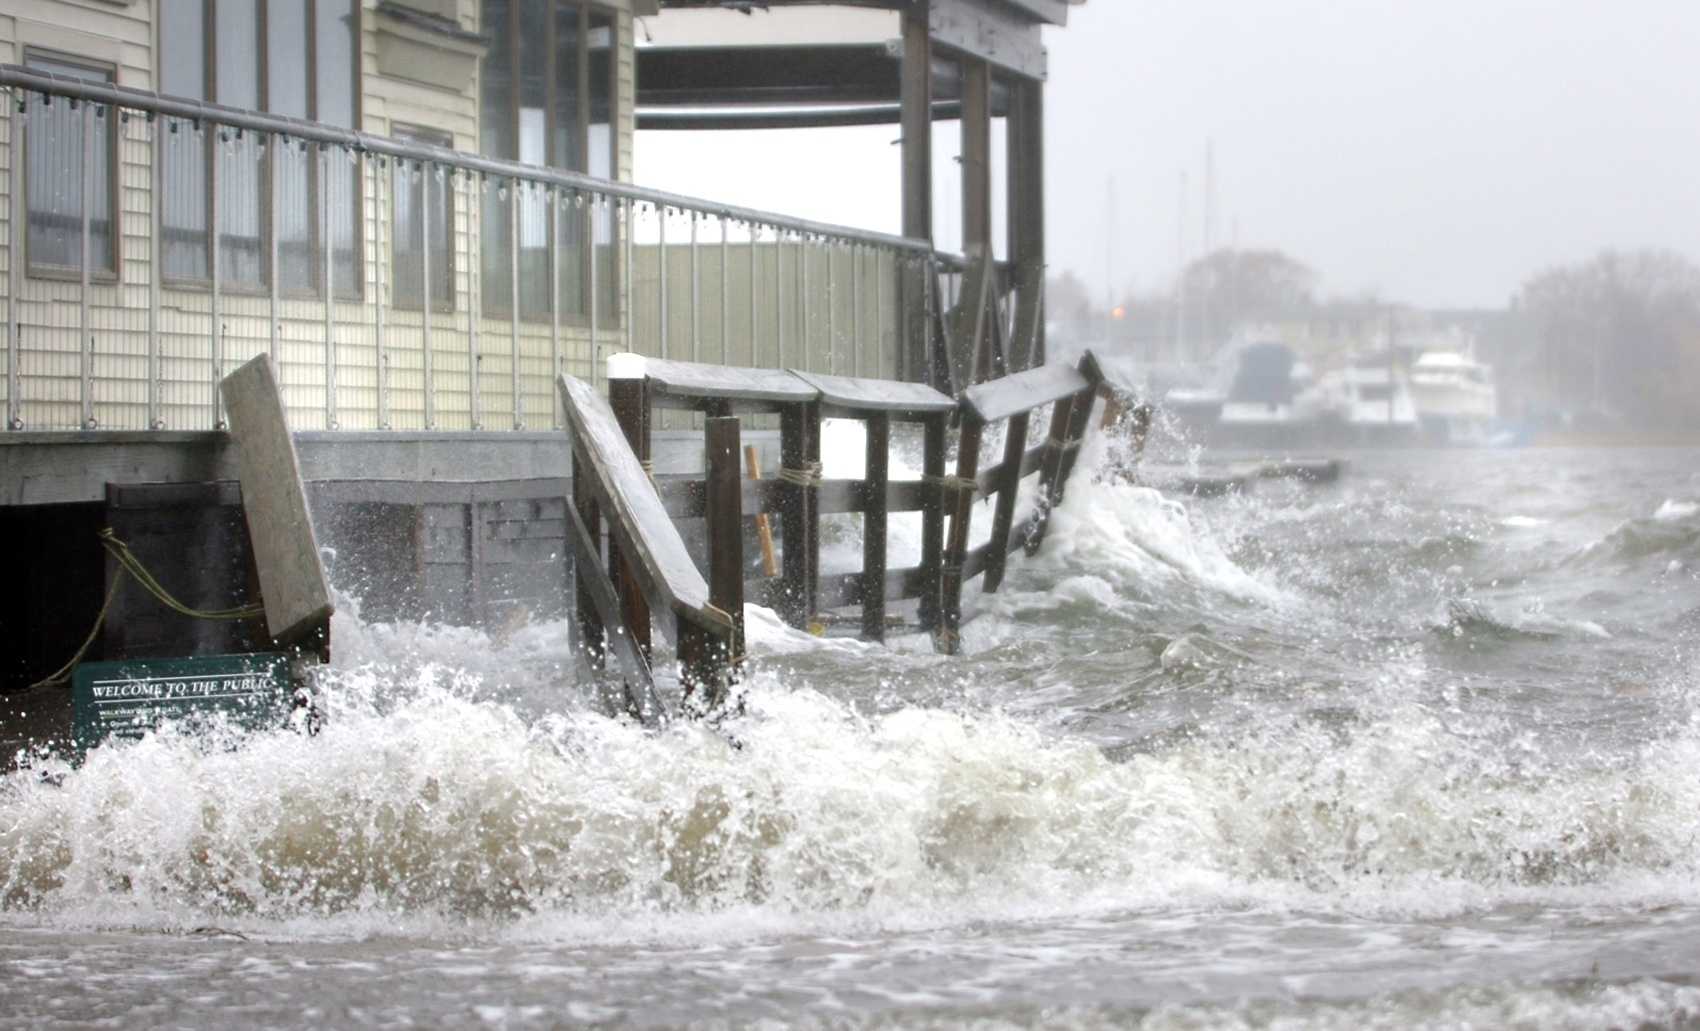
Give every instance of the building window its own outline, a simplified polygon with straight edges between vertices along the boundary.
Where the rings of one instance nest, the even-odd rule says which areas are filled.
[[[111,173],[116,149],[115,116],[110,107],[31,94],[26,103],[27,150],[25,176],[27,238],[25,244],[29,272],[39,274],[80,276],[83,259],[84,186],[87,181],[89,262],[90,273],[108,279],[116,276],[117,254],[114,226],[115,190]],[[114,69],[75,58],[28,49],[24,51],[26,67],[57,75],[110,84],[115,81]],[[85,120],[92,122],[92,140],[85,140]]]
[[[455,195],[444,166],[397,159],[393,166],[392,307],[414,311],[423,309],[428,258],[431,310],[450,312],[454,308],[453,224]],[[394,125],[391,132],[400,140],[453,148],[453,138],[445,132]]]
[[[162,250],[165,277],[202,284],[211,279],[212,239],[207,228],[216,221],[219,284],[257,291],[272,283],[289,295],[323,293],[324,212],[329,209],[331,272],[337,297],[359,297],[359,166],[300,141],[280,141],[275,149],[265,137],[168,118],[160,149],[166,191],[161,200]],[[355,0],[160,0],[161,87],[164,94],[305,119],[343,128],[355,128],[357,72]],[[216,217],[210,187],[214,174],[219,185]],[[271,269],[271,246],[275,238],[278,268]]]
[[[482,0],[482,28],[490,43],[480,71],[480,151],[484,156],[613,178],[616,166],[616,15],[593,5],[562,0]],[[606,269],[599,260],[599,295],[612,298],[612,209],[586,204],[549,205],[541,191],[494,183],[483,195],[481,207],[481,291],[486,314],[505,316],[512,311],[516,284],[521,318],[543,319],[550,313],[549,250],[552,238],[558,242],[557,284],[562,315],[584,315],[590,271],[581,245],[591,231],[605,247]],[[612,306],[599,299],[601,314],[612,315]]]

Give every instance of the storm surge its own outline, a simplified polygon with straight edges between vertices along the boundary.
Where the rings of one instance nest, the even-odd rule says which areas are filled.
[[[316,739],[283,732],[233,740],[166,729],[134,744],[96,750],[80,768],[52,758],[0,783],[0,901],[10,918],[67,926],[185,929],[209,924],[292,933],[426,934],[711,937],[903,929],[1126,912],[1299,910],[1369,919],[1440,919],[1513,905],[1700,905],[1700,719],[1692,708],[1693,668],[1678,661],[1643,679],[1656,700],[1628,733],[1605,732],[1578,748],[1576,726],[1507,700],[1516,666],[1450,668],[1462,645],[1598,649],[1603,639],[1502,619],[1454,594],[1472,573],[1435,563],[1493,562],[1498,519],[1414,513],[1392,528],[1409,590],[1433,587],[1424,608],[1363,612],[1362,593],[1308,590],[1306,566],[1358,516],[1326,495],[1281,496],[1253,507],[1200,509],[1140,487],[1096,482],[1070,494],[1041,556],[1016,566],[1006,594],[970,598],[969,656],[947,661],[913,640],[895,650],[798,634],[755,609],[743,714],[713,727],[680,721],[654,733],[600,714],[574,676],[565,623],[537,624],[502,638],[432,625],[362,623],[353,604],[338,617],[339,662],[320,683],[329,722]],[[1472,545],[1434,557],[1435,527],[1448,526]],[[1247,540],[1254,527],[1280,543],[1265,548]],[[1437,639],[1432,613],[1449,613]]]

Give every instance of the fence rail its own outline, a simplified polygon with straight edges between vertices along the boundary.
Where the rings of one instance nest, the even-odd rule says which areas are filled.
[[[1008,555],[1020,547],[1035,552],[1046,534],[1051,510],[1061,501],[1105,379],[1090,352],[1076,366],[1050,364],[970,388],[959,401],[922,384],[771,369],[739,370],[614,355],[608,367],[614,410],[638,466],[648,459],[655,410],[686,409],[707,417],[707,477],[660,477],[639,487],[657,496],[661,512],[675,520],[704,517],[721,528],[709,533],[711,561],[726,559],[739,535],[726,529],[747,517],[777,513],[782,537],[780,576],[746,583],[736,557],[711,577],[729,604],[747,596],[773,607],[794,627],[814,626],[830,610],[860,607],[861,637],[879,642],[886,636],[888,602],[917,601],[919,628],[931,632],[939,651],[953,654],[959,647],[963,586],[983,574],[986,593],[1000,587]],[[780,414],[780,467],[778,479],[736,483],[736,453],[715,459],[717,424],[736,424],[738,416]],[[820,426],[824,418],[860,420],[866,427],[865,471],[859,479],[827,479],[822,476]],[[820,519],[839,512],[862,514],[862,570],[825,576],[820,572]],[[921,557],[915,567],[890,569],[887,560],[887,520],[897,512],[921,512]],[[891,480],[890,467],[893,422],[922,426],[922,470],[920,479]],[[989,540],[970,548],[973,511],[982,500],[995,501]],[[989,429],[1005,423],[1003,460],[982,472],[979,458]],[[643,609],[626,607],[628,635],[647,641],[649,621]],[[1031,510],[1018,526],[1017,503],[1023,479],[1038,474]],[[1029,448],[1028,423],[1049,409],[1050,436]],[[956,473],[947,476],[953,422],[956,426]]]
[[[618,351],[739,366],[792,367],[828,375],[915,378],[942,367],[934,334],[945,299],[925,286],[957,267],[923,241],[830,225],[387,137],[2,65],[6,104],[0,127],[0,310],[4,316],[4,406],[11,429],[210,429],[224,424],[215,384],[262,352],[276,361],[292,426],[302,429],[480,429],[561,427],[565,417],[553,384],[563,372],[598,383],[604,355]]]

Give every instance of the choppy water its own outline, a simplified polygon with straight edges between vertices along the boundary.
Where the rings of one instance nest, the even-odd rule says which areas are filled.
[[[723,734],[686,724],[650,735],[590,713],[571,675],[563,624],[528,627],[506,638],[340,617],[321,737],[264,736],[237,750],[168,733],[93,758],[56,786],[20,776],[0,782],[0,1025],[637,1025],[893,1027],[1636,1027],[1700,1023],[1700,450],[1362,453],[1338,486],[1266,483],[1250,496],[1180,502],[1139,486],[1077,483],[1040,557],[1015,564],[1002,594],[971,599],[965,659],[941,659],[916,639],[889,650],[795,635],[753,611],[748,714]],[[855,550],[853,527],[828,540],[828,558]]]

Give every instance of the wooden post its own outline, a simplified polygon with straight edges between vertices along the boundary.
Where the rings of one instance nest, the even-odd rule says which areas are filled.
[[[932,194],[932,73],[929,4],[920,0],[906,4],[902,16],[902,50],[900,94],[902,137],[902,213],[904,234],[912,239],[933,240]],[[914,262],[904,277],[905,333],[904,378],[925,382],[931,374],[934,387],[944,389],[936,364],[929,364],[928,336],[933,324],[929,320],[929,270],[926,263]],[[941,338],[933,346],[945,346]]]
[[[709,694],[702,699],[711,707],[721,704],[726,683],[742,658],[744,647],[744,571],[742,529],[741,435],[739,419],[727,415],[705,418],[705,514],[707,538],[712,544],[709,553],[710,604],[731,616],[733,628],[730,640],[709,640],[692,624],[681,622],[679,639],[683,681],[688,694],[705,687]]]
[[[810,614],[806,603],[808,571],[806,555],[808,534],[806,529],[810,504],[810,490],[800,482],[786,482],[780,516],[784,541],[782,590],[778,607],[779,614],[791,626],[803,629]],[[798,470],[804,467],[806,447],[805,408],[803,404],[786,405],[781,414],[781,470]]]
[[[1023,412],[1008,418],[1003,463],[998,483],[992,488],[998,493],[985,575],[984,590],[988,593],[995,592],[1000,585],[1006,569],[1016,497],[1021,477],[1021,465],[1026,449],[1031,412]]]
[[[863,639],[883,642],[885,635],[885,578],[887,567],[887,542],[890,435],[890,416],[883,412],[870,415],[866,421],[866,457],[863,535],[864,543],[862,586]]]
[[[610,406],[634,454],[647,470],[650,460],[649,425],[646,380],[641,374],[641,361],[625,363],[619,360],[627,356],[617,355],[609,359],[608,388]],[[609,570],[616,580],[627,628],[647,661],[652,661],[651,614],[646,600],[616,541],[609,538]]]
[[[572,626],[577,632],[572,644],[574,652],[582,655],[593,673],[602,671],[605,667],[606,629],[597,611],[591,589],[591,580],[599,571],[600,554],[584,554],[575,552],[575,619]],[[600,513],[585,472],[583,460],[576,447],[573,452],[572,504],[590,539],[590,547],[595,548],[600,539]]]
[[[804,599],[808,617],[811,624],[819,609],[819,574],[820,536],[818,494],[813,486],[805,492],[807,514],[805,522],[805,555],[807,571],[804,588]],[[803,405],[804,453],[805,464],[818,484],[821,471],[821,415],[818,401]]]
[[[762,552],[764,576],[771,577],[778,575],[778,568],[769,516],[764,512],[758,512],[755,517],[758,536]],[[747,474],[752,481],[761,482],[762,476],[757,450],[754,445],[745,445],[744,450]]]
[[[963,485],[974,481],[978,473],[979,452],[984,426],[973,413],[964,411],[960,438],[956,489],[950,492],[951,525],[941,573],[942,625],[935,636],[940,652],[953,655],[959,652],[964,564],[967,556],[970,520],[976,492],[962,489]]]
[[[927,484],[923,494],[922,527],[922,555],[923,583],[919,611],[920,623],[925,630],[932,631],[938,626],[941,584],[940,575],[944,538],[945,499],[940,481],[945,473],[948,414],[929,415],[924,424],[923,471]]]

